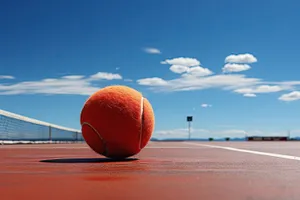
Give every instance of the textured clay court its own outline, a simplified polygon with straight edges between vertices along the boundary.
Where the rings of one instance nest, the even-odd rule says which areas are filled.
[[[146,148],[139,154],[131,159],[120,161],[113,161],[97,155],[85,144],[58,144],[26,145],[0,145],[0,188],[1,200],[17,200],[21,199],[38,200],[51,200],[70,199],[74,200],[125,199],[135,199],[140,200],[161,199],[230,200],[299,200],[300,192],[300,143],[296,142],[150,142]]]

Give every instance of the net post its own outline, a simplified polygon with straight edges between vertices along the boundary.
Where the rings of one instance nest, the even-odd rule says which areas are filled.
[[[78,134],[80,133],[76,132],[76,142],[78,142]]]
[[[50,144],[52,141],[52,128],[53,127],[49,126],[49,138]]]

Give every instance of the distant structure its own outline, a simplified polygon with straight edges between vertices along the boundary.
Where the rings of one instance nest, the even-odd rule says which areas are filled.
[[[289,139],[289,137],[287,136],[250,136],[246,137],[246,140],[249,141],[288,141]]]
[[[191,127],[191,122],[193,121],[193,117],[191,116],[187,116],[188,127],[189,137],[189,141],[191,138],[191,129],[190,131]]]

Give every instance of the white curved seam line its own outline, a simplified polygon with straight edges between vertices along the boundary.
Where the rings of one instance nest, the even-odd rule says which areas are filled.
[[[140,120],[141,124],[140,135],[139,148],[141,149],[142,134],[143,130],[143,119],[144,105],[144,98],[142,95],[141,99],[140,108],[141,106],[140,115]]]
[[[96,129],[90,124],[87,122],[83,122],[82,126],[86,124],[92,128],[97,134],[99,138],[103,141],[103,139]]]
[[[102,142],[103,144],[104,152],[102,153],[106,154],[107,153],[106,144],[104,140],[99,133],[92,125],[87,122],[84,122],[84,124],[83,122],[81,126],[85,125],[85,124],[91,127],[96,133]]]

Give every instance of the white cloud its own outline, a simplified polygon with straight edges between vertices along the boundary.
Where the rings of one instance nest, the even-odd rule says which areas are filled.
[[[230,55],[225,58],[225,63],[252,63],[257,62],[257,58],[252,55],[253,54],[246,54]]]
[[[212,107],[212,105],[204,103],[205,104],[201,104],[201,107],[205,108]]]
[[[109,73],[105,72],[99,72],[91,76],[90,77],[91,80],[111,80],[118,79],[122,79],[122,76],[118,74]]]
[[[271,83],[285,86],[293,86],[300,85],[300,81],[283,81],[281,82],[271,82]]]
[[[228,63],[227,65],[226,63],[222,69],[223,73],[239,72],[244,71],[251,69],[251,67],[247,64],[236,64]]]
[[[159,77],[153,77],[145,78],[137,80],[138,84],[146,86],[150,86],[150,88],[158,92],[169,91],[179,91],[200,90],[212,88],[218,88],[222,89],[227,90],[237,89],[241,87],[250,87],[256,85],[260,83],[260,79],[254,78],[248,78],[244,75],[223,74],[217,75],[212,75],[214,74],[210,69],[201,67],[200,65],[200,61],[194,58],[182,57],[177,57],[179,58],[167,59],[160,64],[167,64],[171,65],[170,70],[175,73],[180,74],[180,77],[169,80],[164,79]]]
[[[260,86],[248,88],[242,88],[234,90],[234,92],[238,93],[247,94],[264,93],[269,93],[278,92],[283,90],[286,89],[282,87],[277,85],[273,86],[267,85],[260,85]]]
[[[198,66],[194,66],[196,67],[192,67],[188,68],[187,73],[182,75],[185,76],[195,76],[195,77],[199,76],[199,77],[203,76],[207,76],[212,74],[214,73],[207,68],[205,68]]]
[[[146,53],[153,54],[161,54],[161,51],[159,49],[155,48],[144,48],[144,50]]]
[[[89,77],[85,77],[80,75],[73,75],[65,76],[58,78],[49,78],[41,80],[33,81],[29,81],[21,82],[13,84],[0,84],[0,95],[4,95],[27,94],[63,94],[86,95],[90,95],[100,89],[101,87],[97,85],[95,81],[103,79],[106,80],[120,79],[121,75],[102,72],[98,73],[93,75]]]
[[[187,58],[179,57],[180,58],[169,59],[171,60],[167,60],[160,62],[163,64],[170,64],[171,66],[169,69],[173,72],[179,74],[184,74],[181,76],[207,76],[212,74],[214,73],[207,68],[204,68],[200,66],[200,61],[196,60],[198,59],[191,58]]]
[[[206,77],[198,76],[190,76],[186,75],[181,77],[169,80],[165,80],[161,78],[156,77],[152,78],[139,79],[137,82],[142,85],[149,86],[154,90],[163,92],[166,91],[181,91],[200,90],[212,88],[219,88],[227,90],[238,89],[236,88],[247,87],[252,86],[260,83],[260,79],[254,78],[248,78],[244,75],[238,74],[231,74],[229,75],[224,75],[204,76]]]
[[[148,86],[152,90],[156,92],[167,92],[188,91],[210,89],[230,90],[241,94],[245,97],[256,97],[258,93],[273,93],[283,91],[291,91],[296,89],[296,86],[300,85],[300,81],[289,81],[273,82],[265,81],[262,79],[253,77],[251,78],[243,74],[234,74],[229,72],[239,72],[251,69],[251,67],[247,64],[241,64],[244,63],[250,63],[257,62],[257,59],[251,54],[240,54],[236,55],[231,55],[225,58],[225,62],[229,62],[222,67],[223,73],[219,74],[216,74],[209,69],[200,66],[200,61],[195,58],[182,57],[167,59],[160,64],[169,64],[171,71],[179,75],[179,77],[171,79],[164,79],[160,77],[150,77],[139,79],[136,82],[141,85]]]
[[[300,100],[300,91],[295,91],[285,94],[281,95],[279,98],[279,100],[284,101],[293,101]]]
[[[180,65],[173,65],[169,68],[172,72],[180,74],[188,71],[189,69],[189,67]]]
[[[182,57],[177,58],[168,59],[160,63],[171,65],[170,70],[178,74],[178,78],[168,79],[164,79],[160,77],[148,77],[136,80],[139,85],[147,86],[155,92],[163,92],[186,91],[210,89],[217,89],[235,91],[233,92],[242,94],[246,97],[256,97],[256,94],[261,93],[268,93],[284,91],[291,91],[296,90],[298,85],[300,85],[300,81],[267,82],[259,78],[250,78],[242,74],[215,74],[210,69],[201,67],[200,65],[200,61],[194,58]],[[120,80],[124,78],[121,75],[116,73],[99,72],[88,77],[80,75],[66,75],[59,78],[51,78],[35,81],[28,81],[12,84],[4,83],[0,84],[0,95],[17,94],[34,94],[38,93],[47,94],[70,94],[89,95],[98,90],[99,88],[99,80]],[[257,60],[249,54],[242,54],[238,55],[232,55],[227,57],[226,60],[229,61],[241,62],[241,61],[250,63]],[[228,64],[224,66],[223,71],[228,71],[235,72],[249,68],[247,64]],[[291,93],[282,95],[278,100],[288,101],[299,100],[299,92],[295,91]],[[6,76],[2,75],[0,78],[5,79],[13,79],[13,76]],[[125,79],[126,82],[131,82],[131,79]]]
[[[142,85],[151,86],[164,86],[168,85],[168,82],[162,79],[157,77],[152,77],[154,78],[149,78],[141,79],[137,80],[138,84]]]
[[[161,64],[163,64],[177,65],[189,67],[195,66],[199,66],[200,65],[200,61],[198,61],[198,60],[194,58],[180,57],[178,58],[168,59],[166,60],[161,62]]]
[[[15,79],[15,77],[8,75],[0,75],[0,79]]]
[[[246,93],[242,96],[247,97],[256,97],[258,95],[251,93]]]
[[[84,76],[80,75],[70,75],[68,76],[64,76],[61,78],[65,79],[74,80],[78,80],[84,78]],[[53,80],[55,80],[54,78]]]

